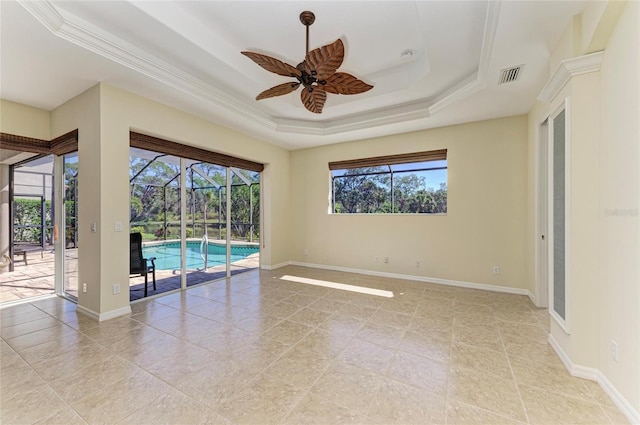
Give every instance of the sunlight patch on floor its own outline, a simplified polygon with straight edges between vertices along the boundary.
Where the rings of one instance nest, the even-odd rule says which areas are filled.
[[[372,295],[390,298],[394,297],[393,292],[384,290],[359,286],[345,284],[307,278],[287,275],[283,275],[280,279],[293,282],[308,284],[325,287]]]

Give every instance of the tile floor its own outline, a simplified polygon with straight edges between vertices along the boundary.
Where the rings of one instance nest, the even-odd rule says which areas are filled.
[[[252,271],[180,293],[132,304],[132,315],[99,324],[75,312],[75,305],[58,297],[1,309],[0,423],[5,424],[337,424],[345,423],[378,424],[621,424],[627,421],[597,384],[570,376],[547,344],[549,318],[546,310],[536,309],[526,297],[298,267],[288,267],[273,271]],[[283,274],[393,291],[393,299],[282,280]]]

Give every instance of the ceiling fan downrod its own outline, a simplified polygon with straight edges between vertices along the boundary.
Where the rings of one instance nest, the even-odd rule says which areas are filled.
[[[302,24],[306,27],[306,49],[305,56],[309,51],[309,27],[314,23],[315,19],[315,15],[310,11],[303,11],[300,15],[300,20]]]
[[[304,62],[299,64],[297,68],[300,70],[302,75],[298,76],[294,76],[305,88],[311,92],[313,89],[312,84],[318,82],[318,81],[315,75],[316,73],[313,69],[310,75],[303,65]],[[309,52],[309,27],[314,23],[315,19],[315,15],[310,11],[303,11],[300,15],[300,20],[302,24],[306,27],[306,50],[305,57]]]

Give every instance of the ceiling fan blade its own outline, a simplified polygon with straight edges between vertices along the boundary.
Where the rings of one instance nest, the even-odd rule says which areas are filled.
[[[301,98],[302,102],[306,109],[311,112],[319,114],[321,113],[327,97],[327,93],[321,88],[317,86],[310,86],[304,88],[301,93]]]
[[[325,80],[326,84],[322,86],[326,92],[336,94],[342,94],[346,95],[359,94],[368,91],[374,87],[362,81],[350,74],[342,72],[336,72]]]
[[[344,55],[344,46],[342,40],[338,39],[333,43],[313,50],[308,52],[303,63],[308,69],[308,73],[320,80],[324,80],[333,74],[339,68],[343,61]],[[317,75],[312,75],[314,70]]]
[[[268,71],[275,73],[279,75],[290,77],[296,77],[301,76],[301,71],[292,66],[272,57],[258,53],[253,52],[249,52],[243,51],[242,54],[248,57],[252,60],[257,64]]]
[[[256,98],[256,100],[260,100],[273,97],[284,95],[292,92],[296,90],[300,84],[299,82],[290,82],[275,86],[260,93]]]

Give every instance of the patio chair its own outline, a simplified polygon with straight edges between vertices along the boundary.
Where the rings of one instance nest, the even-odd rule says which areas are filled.
[[[130,275],[137,275],[144,276],[144,297],[147,297],[148,289],[148,274],[152,272],[153,289],[156,290],[156,284],[155,261],[156,257],[152,257],[147,259],[143,258],[142,249],[142,237],[141,233],[130,233]]]

